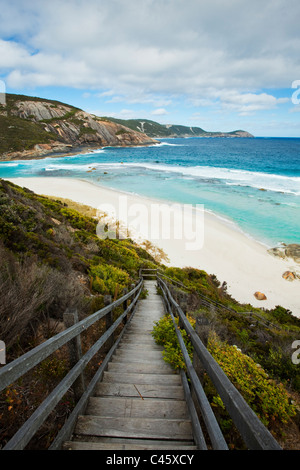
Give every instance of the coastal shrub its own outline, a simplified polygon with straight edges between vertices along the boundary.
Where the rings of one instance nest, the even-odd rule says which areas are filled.
[[[16,116],[6,116],[0,115],[0,133],[1,137],[0,142],[0,153],[20,151],[31,149],[37,144],[45,143],[49,143],[53,140],[60,140],[60,136],[56,136],[54,133],[46,132],[41,124],[20,118]]]
[[[300,392],[300,372],[299,365],[293,363],[291,359],[291,350],[290,348],[286,351],[278,347],[270,346],[268,354],[258,354],[253,355],[253,359],[260,363],[273,377],[277,377],[288,386],[293,388],[295,391]]]
[[[283,325],[286,324],[284,325],[292,326],[292,325],[300,327],[300,319],[294,316],[293,316],[291,311],[280,306],[276,306],[274,309],[270,310],[270,313],[272,317],[273,318],[279,323]]]
[[[115,134],[116,136],[126,134],[129,132],[127,129],[122,129],[118,130]]]
[[[157,322],[156,322],[152,332],[152,335],[155,340],[157,344],[164,346],[163,356],[164,360],[168,363],[176,370],[181,369],[186,370],[186,366],[184,360],[178,340],[173,322],[171,316],[168,314],[163,317]],[[189,355],[192,361],[193,355],[193,347],[191,343],[185,330],[180,328],[178,324],[179,322],[177,317],[175,317],[176,326],[180,331],[182,336]],[[186,316],[194,328],[195,321],[191,316]]]
[[[93,231],[93,233],[96,233],[96,221],[91,218],[84,216],[80,214],[76,211],[75,210],[63,207],[60,212],[68,221],[70,223],[73,228],[82,229],[89,231]]]
[[[22,261],[17,260],[13,255],[0,244],[0,336],[8,348],[19,342],[26,333],[30,325],[31,325],[48,315],[56,316],[63,313],[67,307],[76,304],[80,306],[81,304],[79,299],[83,296],[82,289],[79,283],[74,279],[46,266],[36,262],[34,258],[25,257]]]
[[[254,362],[255,361],[241,352],[238,348],[220,340],[214,332],[209,336],[208,345],[208,350],[219,364],[229,379],[240,392],[246,401],[266,426],[270,426],[276,423],[287,423],[296,413],[296,409],[290,402],[289,396],[283,385],[272,380],[262,367]],[[212,399],[212,403],[219,408],[224,408],[221,398],[216,394]]]
[[[116,291],[120,292],[129,285],[130,279],[128,273],[120,269],[113,266],[107,265],[99,265],[90,267],[90,273],[92,280],[92,287],[94,291],[103,294],[109,294],[114,296]]]
[[[231,299],[223,288],[217,288],[216,285],[218,282],[216,276],[211,277],[203,270],[191,268],[175,268],[171,267],[165,269],[164,274],[169,277],[176,281],[178,281],[186,286],[189,290],[197,292],[208,297],[212,300],[224,303],[226,305],[231,302]]]
[[[40,363],[35,372],[36,377],[40,380],[47,382],[49,379],[56,378],[62,379],[66,374],[68,370],[67,363],[66,359],[60,359],[54,356],[49,358],[48,358]]]

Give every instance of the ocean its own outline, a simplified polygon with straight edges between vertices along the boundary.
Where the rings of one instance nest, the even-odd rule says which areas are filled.
[[[187,204],[203,204],[206,210],[212,212],[248,235],[271,247],[284,243],[300,243],[300,138],[178,138],[174,139],[162,139],[159,145],[137,148],[105,148],[81,155],[33,160],[6,162],[0,162],[0,178],[33,177],[60,177],[79,178],[103,186],[158,199]]]

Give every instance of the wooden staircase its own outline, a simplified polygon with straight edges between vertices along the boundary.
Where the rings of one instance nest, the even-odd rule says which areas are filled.
[[[148,294],[147,298],[139,301],[136,312],[114,355],[105,372],[103,379],[97,386],[95,395],[90,398],[85,414],[79,417],[71,440],[64,443],[63,450],[142,450],[146,449],[165,450],[196,450],[193,438],[191,421],[189,416],[180,375],[175,373],[163,360],[161,347],[156,345],[151,333],[154,323],[164,315],[164,308],[162,300],[156,291],[156,281],[146,280],[145,284]]]

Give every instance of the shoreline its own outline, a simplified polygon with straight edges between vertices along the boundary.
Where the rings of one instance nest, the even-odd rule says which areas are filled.
[[[187,244],[191,242],[190,235],[178,239],[172,238],[179,226],[171,225],[171,239],[163,237],[155,223],[151,227],[149,235],[149,220],[143,219],[139,226],[143,236],[165,252],[169,259],[169,263],[164,262],[166,266],[185,267],[191,267],[204,270],[209,274],[215,274],[221,283],[226,282],[228,293],[240,303],[250,304],[254,307],[270,309],[279,305],[292,311],[293,315],[300,317],[299,279],[289,282],[282,278],[282,274],[286,271],[299,271],[300,267],[294,260],[283,260],[275,257],[267,252],[267,246],[247,235],[232,223],[206,210],[184,215],[183,231],[185,236],[185,226],[198,229],[193,233],[199,233],[203,230],[203,246],[197,245],[197,249],[187,249]],[[109,204],[114,207],[118,207],[121,196],[126,196],[126,202],[129,208],[142,209],[149,215],[155,205],[160,204],[170,205],[170,202],[158,200],[98,185],[82,179],[49,177],[45,178],[35,177],[23,178],[25,177],[6,179],[22,187],[26,187],[38,194],[48,196],[55,196],[69,199],[98,209],[101,204]],[[256,291],[264,293],[268,300],[260,301],[253,296]],[[175,203],[180,211],[184,205]],[[147,237],[143,234],[143,230],[148,228]],[[152,228],[156,235],[152,235]]]
[[[41,150],[36,151],[32,150],[24,151],[16,151],[9,155],[3,154],[0,155],[0,162],[9,162],[33,160],[39,160],[49,158],[61,158],[66,157],[83,155],[95,153],[106,148],[136,148],[152,146],[158,145],[161,142],[157,141],[157,143],[152,142],[140,144],[123,146],[122,145],[108,146],[99,147],[98,145],[93,145],[91,144],[74,147],[70,144],[66,144],[65,148],[61,150],[54,150],[49,152]],[[66,149],[70,147],[69,151]]]

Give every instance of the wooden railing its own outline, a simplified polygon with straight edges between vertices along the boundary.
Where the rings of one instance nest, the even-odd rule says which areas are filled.
[[[68,344],[73,352],[73,367],[10,440],[2,450],[23,450],[68,390],[73,386],[77,395],[81,393],[76,405],[49,449],[60,449],[62,442],[70,438],[79,414],[83,413],[89,398],[92,394],[98,381],[102,378],[104,372],[125,331],[133,316],[137,301],[143,288],[143,280],[141,277],[138,284],[122,297],[106,306],[83,320],[78,322],[73,312],[67,312],[66,318],[74,324],[63,331],[0,369],[0,391],[9,386],[64,345]],[[106,318],[106,331],[83,356],[81,353],[80,335],[99,320]],[[87,387],[83,385],[82,376],[87,365],[100,349],[108,342],[111,346],[104,360]],[[113,324],[112,320],[112,311],[119,306],[123,306],[123,312]],[[124,326],[117,340],[113,338],[115,331],[123,321]]]
[[[133,316],[135,308],[143,287],[143,278],[156,278],[158,285],[161,289],[166,310],[171,316],[175,326],[175,316],[179,317],[180,324],[186,331],[194,348],[194,352],[197,356],[206,370],[237,428],[249,449],[272,450],[280,450],[281,448],[270,433],[263,425],[205,347],[178,304],[174,299],[166,283],[158,270],[141,270],[138,284],[116,301],[110,303],[100,310],[81,321],[77,321],[74,312],[67,312],[64,319],[70,323],[68,328],[0,369],[0,391],[12,384],[64,345],[68,344],[73,352],[73,364],[68,373],[21,427],[5,446],[2,450],[19,450],[24,449],[68,390],[72,388],[77,396],[77,403],[62,428],[56,436],[49,449],[53,450],[60,449],[63,442],[70,438],[74,429],[78,416],[84,413],[89,398],[93,393],[97,384],[101,380],[106,368]],[[192,422],[195,441],[198,449],[207,449],[207,444],[201,427],[196,405],[200,408],[203,421],[213,449],[227,450],[228,447],[189,356],[179,329],[175,328],[186,366],[187,374],[182,370],[181,375],[184,391]],[[106,331],[83,356],[82,356],[80,335],[93,325],[99,320],[106,318]],[[110,347],[102,363],[88,385],[83,384],[83,373],[87,365],[96,354],[105,345]],[[123,305],[123,312],[113,324],[112,320],[112,313],[114,309]],[[124,327],[115,342],[114,333],[123,321]]]
[[[273,328],[278,330],[289,331],[287,328],[283,328],[265,318],[261,315],[256,312],[250,311],[238,311],[232,308],[211,299],[204,295],[200,292],[196,290],[197,296],[201,299],[201,304],[205,307],[214,308],[217,312],[221,313],[225,311],[237,314],[238,315],[242,315],[246,317],[256,321],[260,324],[268,328]],[[193,289],[189,288],[179,281],[173,279],[169,277],[164,274],[159,270],[155,271],[163,278],[173,284],[192,293]]]
[[[227,445],[205,394],[198,376],[191,361],[181,334],[175,322],[175,315],[179,318],[180,327],[186,331],[194,348],[194,354],[196,354],[205,370],[212,381],[226,408],[248,449],[255,450],[281,450],[281,448],[272,435],[249,406],[241,395],[206,348],[193,328],[179,305],[174,299],[166,283],[162,278],[159,272],[157,272],[157,282],[162,292],[165,305],[166,312],[171,315],[186,367],[188,377],[195,395],[202,414],[202,419],[205,424],[213,449],[227,449]],[[201,450],[207,448],[202,430],[199,421],[196,416],[196,410],[185,372],[181,371],[187,402],[193,422],[194,431],[196,443]]]

